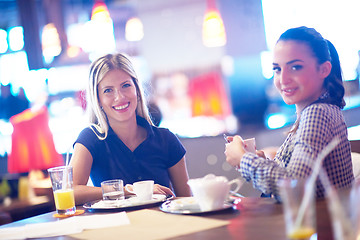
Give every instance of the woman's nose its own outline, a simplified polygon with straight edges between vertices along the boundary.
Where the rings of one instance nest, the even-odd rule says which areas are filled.
[[[123,98],[124,96],[122,92],[120,91],[122,90],[116,90],[115,93],[115,98],[116,100],[119,99]]]
[[[281,70],[281,73],[279,77],[280,79],[280,83],[283,84],[289,84],[287,83],[291,82],[291,80],[290,76],[287,72],[283,70],[282,72]]]

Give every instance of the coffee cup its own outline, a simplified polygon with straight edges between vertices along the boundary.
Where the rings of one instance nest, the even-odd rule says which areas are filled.
[[[154,181],[152,180],[147,180],[145,181],[141,181],[133,183],[132,186],[132,190],[130,187],[131,185],[126,185],[125,188],[127,191],[136,195],[139,201],[147,201],[152,200],[153,195]]]
[[[210,211],[220,209],[224,207],[224,203],[228,196],[230,191],[231,185],[236,185],[236,188],[232,191],[236,192],[239,190],[243,182],[238,179],[234,179],[230,181],[224,176],[216,176],[213,174],[209,174],[202,178],[191,179],[187,182],[191,189],[195,199],[198,203],[201,211]]]
[[[256,147],[255,138],[251,138],[243,140],[245,146],[244,147],[246,151],[251,152],[255,154],[256,154]]]

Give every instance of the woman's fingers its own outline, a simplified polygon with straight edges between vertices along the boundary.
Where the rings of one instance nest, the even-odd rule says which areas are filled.
[[[171,195],[171,196],[175,196],[173,192],[168,188],[164,186],[158,184],[154,184],[153,194],[160,194],[168,196]],[[130,194],[134,194],[130,192],[127,190],[133,191],[133,186],[131,184],[127,184],[124,188],[125,192],[126,195]]]
[[[266,158],[264,151],[260,150],[256,150],[257,157],[258,156],[262,158]]]
[[[154,184],[154,193],[157,194],[170,195],[175,196],[173,192],[168,188],[164,186],[158,184]]]

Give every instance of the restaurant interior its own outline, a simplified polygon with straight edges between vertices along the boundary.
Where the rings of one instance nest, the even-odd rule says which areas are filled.
[[[0,225],[54,210],[53,204],[47,204],[52,193],[49,179],[46,175],[46,168],[63,164],[66,158],[71,156],[73,144],[81,130],[88,125],[86,110],[85,88],[90,64],[97,57],[107,53],[122,52],[129,56],[146,91],[147,101],[151,103],[150,112],[159,118],[159,126],[169,129],[178,136],[186,149],[186,161],[190,178],[202,177],[209,173],[233,179],[238,177],[238,172],[226,163],[224,154],[225,144],[223,134],[231,135],[238,134],[245,138],[255,137],[257,149],[274,149],[282,143],[295,118],[295,108],[284,103],[272,84],[272,49],[281,32],[291,27],[304,26],[313,27],[334,43],[338,50],[343,69],[346,106],[343,111],[348,128],[349,140],[360,140],[360,90],[359,86],[360,64],[360,36],[358,14],[360,3],[356,0],[343,1],[305,0],[296,4],[290,0],[119,0],[0,0],[0,66],[1,100],[12,95],[12,101],[0,110],[0,213],[5,219]],[[245,196],[260,196],[260,192],[252,188],[251,183],[245,183],[239,193]]]

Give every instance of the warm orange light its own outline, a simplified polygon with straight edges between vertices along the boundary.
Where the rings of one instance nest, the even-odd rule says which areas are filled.
[[[138,18],[133,17],[128,20],[125,27],[125,37],[127,41],[137,41],[141,40],[144,36],[143,25],[140,19]]]
[[[42,45],[43,55],[47,58],[51,58],[59,55],[62,51],[60,38],[57,30],[54,24],[52,23],[48,23],[50,24],[45,25],[43,29],[42,36]]]
[[[112,21],[110,15],[110,14],[107,7],[105,3],[101,1],[97,1],[94,5],[92,10],[91,19],[93,21],[110,22]]]
[[[215,6],[215,1],[213,0],[212,1],[208,0],[207,5],[208,3],[208,8],[205,14],[204,18],[202,34],[203,38],[203,44],[207,47],[217,47],[224,46],[226,43],[226,33],[222,18]]]
[[[75,46],[69,46],[67,50],[67,53],[68,57],[72,58],[76,57],[80,54],[80,50],[81,51],[79,47]]]

